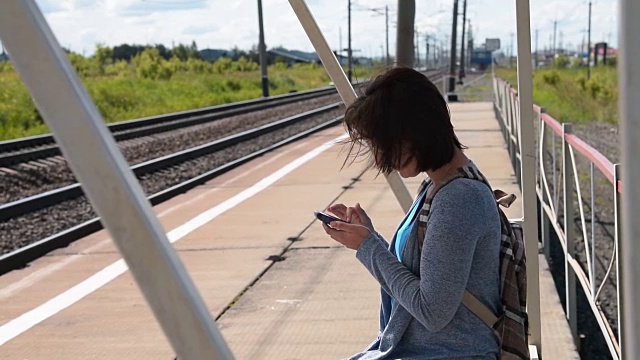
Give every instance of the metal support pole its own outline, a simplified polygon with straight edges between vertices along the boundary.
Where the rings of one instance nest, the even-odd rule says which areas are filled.
[[[389,5],[385,6],[385,21],[386,41],[386,63],[388,67],[390,64],[389,42],[389,25],[388,10],[388,6]]]
[[[454,0],[453,13],[452,25],[451,46],[450,50],[449,79],[447,93],[455,93],[455,83],[456,61],[457,35],[457,29],[458,7],[458,0]]]
[[[466,59],[466,63],[467,69],[471,69],[471,58],[473,54],[473,45],[474,41],[473,36],[471,23],[471,19],[468,19],[468,28],[467,32],[468,36],[468,42]]]
[[[398,0],[397,34],[396,47],[396,64],[399,66],[414,67],[414,45],[413,41],[414,29],[415,7],[415,0]]]
[[[587,72],[587,79],[590,79],[591,73],[590,59],[591,49],[591,22],[592,6],[592,2],[590,1],[588,5],[589,6],[588,25],[588,36],[587,45],[588,51]]]
[[[458,84],[463,84],[463,79],[465,76],[465,46],[466,24],[467,1],[467,0],[464,0],[463,10],[462,31],[461,43],[460,64],[458,82]]]
[[[267,70],[267,60],[266,47],[264,37],[263,17],[262,6],[262,1],[258,0],[258,6],[259,28],[259,58],[261,69],[262,83],[263,97],[269,97],[269,90]]]
[[[416,26],[415,33],[415,44],[416,64],[416,68],[420,69],[420,57],[419,40],[420,34],[417,29],[417,27]]]
[[[553,51],[554,57],[557,53],[556,42],[557,24],[558,21],[556,19],[554,22],[553,39]]]
[[[539,31],[537,28],[535,31],[535,50],[534,67],[537,68],[538,66],[538,61],[539,63],[538,56],[538,35]]]
[[[348,0],[348,79],[351,84],[352,80],[352,76],[353,72],[352,67],[352,53],[351,32],[351,0]]]
[[[573,171],[569,145],[566,140],[566,135],[571,134],[572,130],[571,124],[563,124],[562,154],[563,154],[562,168],[563,178],[563,191],[564,233],[566,241],[565,266],[565,271],[566,313],[573,338],[576,344],[578,340],[576,290],[576,276],[575,272],[570,264],[569,258],[575,258],[575,228],[574,219],[575,215],[574,202],[574,192],[575,188]]]
[[[621,317],[624,321],[621,339],[623,360],[633,359],[640,354],[640,288],[638,282],[638,274],[640,274],[640,241],[640,223],[636,217],[639,212],[640,192],[636,185],[640,182],[640,168],[635,160],[640,152],[640,102],[637,97],[640,92],[640,70],[637,66],[640,61],[640,47],[638,43],[638,34],[640,34],[640,3],[636,0],[619,0],[619,32],[620,36],[619,45],[620,53],[618,69],[620,89],[619,104],[622,163],[624,167],[622,171],[622,178],[624,186],[624,199],[622,203],[622,239],[619,251],[622,271],[622,281],[617,285],[622,287],[621,294]]]
[[[304,0],[288,0],[321,60],[325,69],[334,83],[345,105],[348,106],[355,101],[357,96],[351,84],[346,77],[335,56],[331,50],[318,25]],[[389,185],[405,213],[408,212],[414,200],[403,181],[397,172],[393,172],[385,177]],[[408,0],[399,0],[404,2]]]
[[[142,293],[179,358],[184,359],[232,359],[233,355],[218,330],[206,306],[166,235],[141,187],[104,123],[98,111],[36,4],[34,0],[2,0],[0,4],[0,34],[16,69],[35,101],[37,107],[53,134],[71,168],[81,183],[87,197],[116,244]]]
[[[538,240],[535,171],[535,133],[533,123],[533,90],[532,79],[530,15],[529,0],[516,0],[517,32],[518,41],[517,52],[519,110],[520,120],[521,165],[523,204],[524,230],[527,258],[527,290],[528,298],[527,303],[531,333],[530,344],[536,346],[541,357],[544,355],[541,346],[540,295],[539,284]]]
[[[430,51],[429,36],[427,33],[425,36],[426,53],[425,56],[425,66],[428,71],[429,68],[429,57]]]
[[[442,67],[441,62],[442,64],[442,48],[438,47],[438,43],[437,39],[434,39],[433,47],[434,49],[433,54],[434,52],[434,67],[438,68]],[[444,87],[443,90],[444,92]]]

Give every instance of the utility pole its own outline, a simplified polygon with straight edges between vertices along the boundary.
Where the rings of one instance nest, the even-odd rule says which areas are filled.
[[[459,77],[458,84],[463,84],[463,79],[465,76],[465,42],[466,22],[467,0],[464,0],[463,11],[462,29],[461,48],[460,60]]]
[[[589,80],[591,75],[590,64],[591,44],[591,21],[592,7],[592,3],[593,2],[589,1],[589,5],[588,26],[588,32],[587,49],[588,47],[587,56],[588,54],[587,61],[587,79]]]
[[[425,46],[426,51],[425,58],[425,67],[428,71],[429,67],[429,55],[430,51],[429,36],[428,34],[425,34],[425,42],[426,48]]]
[[[389,44],[389,27],[388,10],[388,6],[383,7],[385,8],[368,8],[361,9],[359,10],[371,11],[379,15],[384,15],[385,17],[385,26],[386,46],[386,63],[388,67],[390,65]],[[383,50],[383,55],[381,58],[381,62],[384,62],[384,48]],[[384,9],[384,13],[381,11]],[[357,8],[356,11],[358,10]]]
[[[511,40],[509,54],[509,60],[510,68],[514,67],[513,66],[513,50],[514,46],[513,39],[514,35],[513,31],[510,35]]]
[[[398,66],[403,66],[413,68],[414,66],[414,44],[413,40],[415,16],[415,0],[398,0],[397,34],[396,47],[396,62]]]
[[[389,26],[388,9],[388,5],[386,5],[385,8],[385,21],[386,41],[386,63],[388,67],[390,64],[389,45]]]
[[[262,1],[258,0],[259,34],[259,58],[261,70],[263,97],[269,97],[269,90],[267,70],[267,64],[266,47],[264,39],[263,17],[262,10]]]
[[[441,56],[442,49],[438,47],[437,39],[434,39],[433,47],[434,51],[433,50],[434,56],[434,67],[439,68],[441,67]]]
[[[471,69],[471,58],[473,54],[473,46],[474,42],[473,33],[471,25],[471,19],[468,19],[468,28],[467,32],[468,36],[468,49],[467,60],[466,64],[468,69]]]
[[[447,49],[446,45],[449,41],[449,36],[445,34],[445,40],[440,39],[440,65],[447,65],[447,60],[449,59],[446,54],[449,54],[449,49]]]
[[[553,41],[553,51],[554,57],[557,53],[556,42],[556,36],[557,24],[557,20],[555,20],[554,23]]]
[[[415,67],[419,69],[420,65],[420,56],[419,45],[420,39],[419,41],[420,34],[418,31],[417,26],[415,29],[415,38],[416,59],[416,63]]]
[[[535,31],[535,50],[534,67],[537,68],[538,66],[538,34],[539,30],[537,28]]]
[[[339,27],[339,48],[338,52],[341,53],[343,51],[342,42],[341,27]]]
[[[352,81],[352,57],[351,36],[351,0],[348,0],[348,79],[351,84]]]
[[[456,52],[457,28],[458,6],[458,0],[454,0],[453,13],[452,28],[450,56],[449,76],[449,84],[448,93],[454,93],[455,89],[455,81],[456,59]]]

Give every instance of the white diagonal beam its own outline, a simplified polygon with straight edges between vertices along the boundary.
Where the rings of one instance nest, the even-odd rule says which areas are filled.
[[[233,355],[222,337],[187,272],[168,240],[145,195],[107,128],[88,93],[81,83],[34,0],[1,0],[0,5],[0,35],[17,71],[35,100],[36,105],[81,184],[85,193],[118,247],[158,321],[180,359],[232,359]]]
[[[326,70],[336,87],[344,103],[347,107],[354,102],[357,96],[352,86],[343,70],[329,46],[310,10],[304,0],[289,0],[290,4],[319,56]],[[413,199],[406,186],[398,173],[395,171],[385,177],[389,185],[405,213],[408,212],[413,202]]]

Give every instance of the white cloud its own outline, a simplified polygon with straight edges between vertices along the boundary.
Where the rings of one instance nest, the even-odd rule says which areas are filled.
[[[230,48],[236,46],[247,49],[258,42],[257,4],[255,0],[214,1],[206,0],[36,0],[61,44],[75,51],[92,53],[98,41],[112,46],[124,43],[133,44],[160,43],[170,46],[174,43],[188,43],[195,40],[200,48]],[[556,40],[559,46],[561,37],[564,44],[581,44],[587,24],[587,2],[583,0],[565,0],[559,1],[531,0],[532,46],[535,46],[535,30],[538,29],[538,44],[541,49],[550,43],[554,20],[558,20]],[[357,54],[379,56],[385,43],[385,28],[384,17],[365,9],[389,7],[389,44],[391,53],[395,53],[397,10],[397,1],[385,0],[352,0],[352,48],[362,50]],[[468,16],[478,45],[488,37],[497,37],[502,40],[503,50],[508,48],[511,40],[510,34],[515,32],[515,0],[468,0]],[[268,47],[280,45],[290,48],[305,50],[313,49],[287,0],[263,0],[265,39]],[[340,43],[339,34],[341,30],[343,48],[347,46],[347,0],[308,0],[308,4],[331,47],[337,49]],[[421,34],[428,33],[436,37],[438,43],[446,41],[451,32],[452,0],[431,0],[427,3],[416,0],[416,25]],[[592,41],[617,41],[616,0],[598,0],[593,6]],[[424,57],[424,35],[421,35],[421,52]],[[463,0],[459,0],[461,14]]]
[[[170,12],[174,13],[187,10],[198,9],[206,9],[210,2],[210,0],[192,0],[188,1],[168,0],[105,0],[105,8],[117,15],[124,16],[141,16],[164,12]],[[91,1],[89,0],[79,0],[84,2]]]

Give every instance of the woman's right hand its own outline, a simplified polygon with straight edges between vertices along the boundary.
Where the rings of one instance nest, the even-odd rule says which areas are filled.
[[[349,223],[360,225],[367,227],[373,234],[375,231],[371,220],[364,210],[361,208],[359,202],[353,207],[348,207],[343,204],[333,204],[326,209],[341,219]]]

